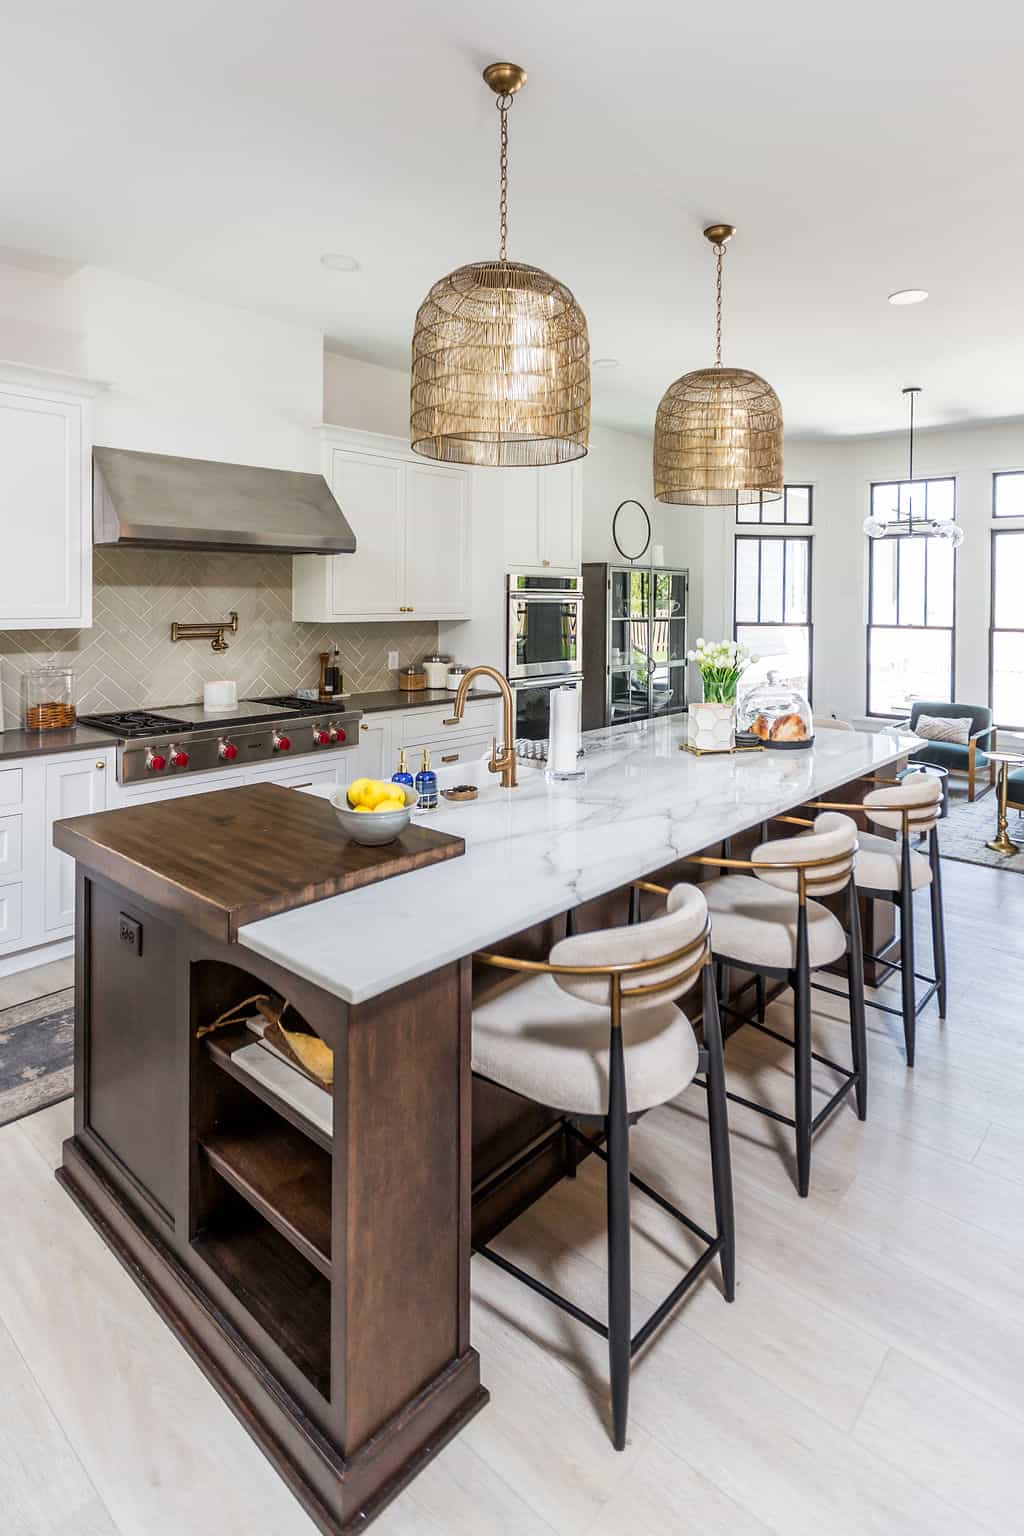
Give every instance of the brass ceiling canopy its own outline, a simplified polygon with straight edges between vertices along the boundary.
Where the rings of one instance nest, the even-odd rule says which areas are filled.
[[[507,259],[508,195],[508,110],[527,77],[521,65],[497,62],[483,70],[483,78],[496,95],[500,121],[499,258],[462,266],[434,284],[417,312],[412,348],[410,435],[413,451],[437,460],[481,466],[543,466],[573,461],[587,453],[590,415],[590,359],[586,318],[569,289],[543,270]]]
[[[732,225],[715,222],[702,231],[716,253],[716,365],[684,375],[668,388],[657,411],[654,441],[654,493],[657,500],[669,504],[734,506],[777,499],[783,494],[783,425],[781,404],[773,389],[761,376],[747,370],[721,366],[722,303],[722,269],[725,246],[737,233]]]

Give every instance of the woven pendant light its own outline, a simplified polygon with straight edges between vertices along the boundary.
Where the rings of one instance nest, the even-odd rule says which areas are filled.
[[[568,288],[541,269],[507,260],[507,115],[515,94],[527,80],[521,67],[505,63],[488,65],[483,78],[496,94],[501,125],[499,258],[463,266],[435,283],[418,310],[412,347],[410,433],[412,449],[427,457],[448,462],[482,466],[544,466],[574,461],[587,453],[590,411],[589,343],[585,316]]]
[[[725,245],[735,232],[732,226],[718,223],[703,230],[716,253],[716,362],[714,367],[690,372],[671,385],[662,398],[657,412],[654,440],[654,498],[665,503],[704,506],[733,506],[777,499],[783,494],[783,424],[781,403],[771,386],[760,376],[747,370],[721,366],[722,269]]]

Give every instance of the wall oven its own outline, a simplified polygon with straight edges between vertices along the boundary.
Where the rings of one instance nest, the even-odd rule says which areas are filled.
[[[567,678],[581,672],[583,598],[581,577],[511,574],[508,579],[507,659],[506,672],[510,681],[546,678]]]
[[[582,676],[577,674],[552,677],[515,680],[511,682],[514,705],[515,739],[517,743],[524,741],[546,741],[550,733],[550,702],[552,689],[570,684],[576,687],[580,712],[582,707]]]

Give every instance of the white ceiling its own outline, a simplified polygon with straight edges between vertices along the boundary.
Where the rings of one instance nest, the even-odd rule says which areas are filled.
[[[572,287],[588,315],[593,355],[618,357],[621,367],[594,372],[595,418],[609,424],[648,428],[663,389],[678,375],[712,360],[713,259],[699,231],[710,220],[730,220],[740,229],[726,259],[725,361],[762,372],[781,393],[789,432],[842,435],[902,426],[902,384],[922,384],[921,425],[1024,414],[1020,68],[1024,7],[987,0],[738,1],[700,7],[660,0],[508,0],[501,8],[471,0],[181,0],[159,8],[132,0],[6,6],[0,72],[0,244],[61,262],[103,264],[184,290],[315,324],[338,350],[405,368],[414,313],[430,283],[452,267],[496,253],[497,112],[478,71],[494,57],[522,62],[531,77],[511,112],[511,256],[546,267]],[[347,276],[320,267],[325,250],[356,255],[362,270]],[[915,285],[931,291],[920,307],[890,307],[887,293]]]

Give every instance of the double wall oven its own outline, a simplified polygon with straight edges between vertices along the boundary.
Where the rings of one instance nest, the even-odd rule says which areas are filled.
[[[508,576],[506,673],[514,695],[516,741],[545,740],[549,734],[551,689],[574,684],[579,695],[582,682],[583,591],[581,577],[513,573]]]

